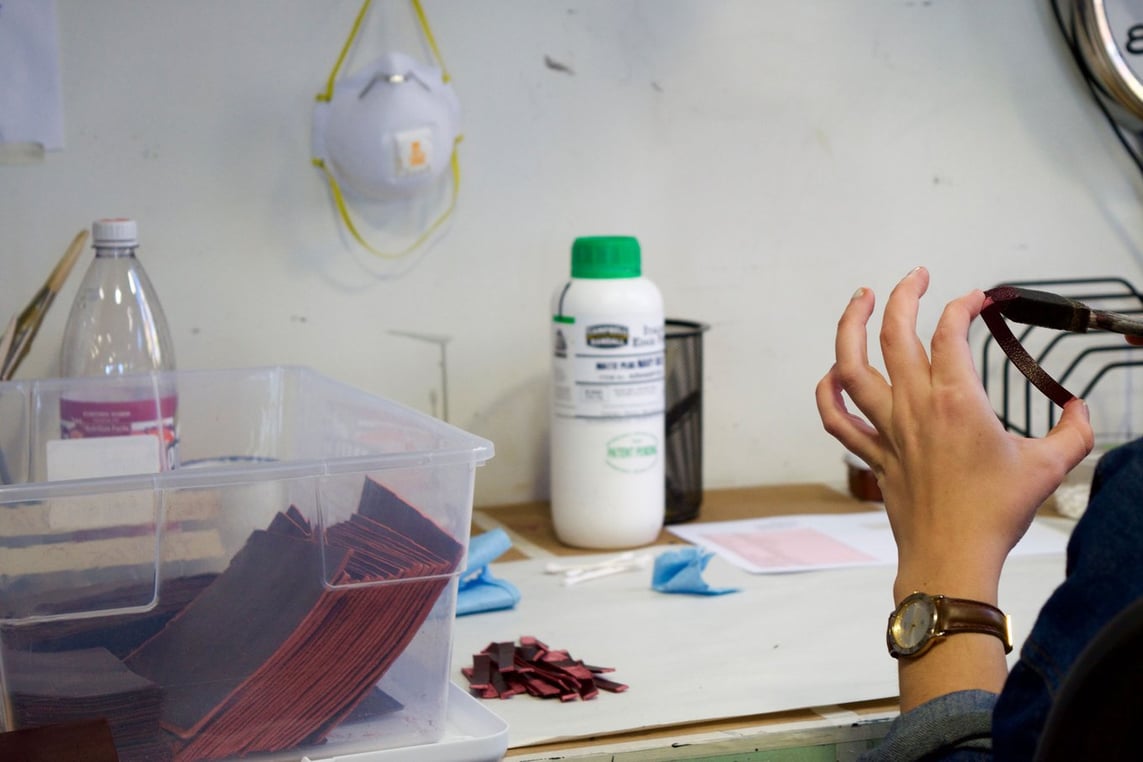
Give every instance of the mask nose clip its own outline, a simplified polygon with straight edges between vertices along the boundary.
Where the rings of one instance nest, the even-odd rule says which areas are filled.
[[[407,82],[415,82],[421,85],[427,91],[431,89],[414,74],[411,70],[403,74],[382,72],[379,71],[373,75],[358,94],[358,100],[363,99],[378,81],[383,81],[389,84],[403,84]]]

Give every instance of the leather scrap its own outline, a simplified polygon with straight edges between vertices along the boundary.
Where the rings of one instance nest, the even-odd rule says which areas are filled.
[[[986,325],[1001,348],[1013,364],[1027,379],[1034,386],[1054,403],[1062,408],[1075,397],[1040,366],[1023,347],[1008,326],[1001,312],[1005,304],[1020,299],[1020,290],[1014,287],[1000,286],[984,292],[985,300],[981,315]]]
[[[473,666],[462,668],[462,674],[469,680],[471,693],[476,697],[488,699],[495,698],[506,699],[523,692],[539,698],[556,698],[563,702],[595,699],[601,690],[616,693],[627,691],[628,685],[602,677],[602,674],[613,672],[613,668],[589,665],[572,657],[566,650],[553,649],[535,637],[522,636],[518,645],[512,642],[493,642],[473,657]]]
[[[116,749],[110,726],[104,719],[92,719],[65,723],[51,724],[0,733],[0,759],[17,762],[123,762]],[[166,758],[147,756],[148,760],[161,760]]]

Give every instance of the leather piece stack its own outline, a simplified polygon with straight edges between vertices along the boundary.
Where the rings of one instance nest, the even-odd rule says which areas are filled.
[[[131,672],[113,655],[101,647],[53,653],[10,651],[5,653],[5,677],[12,706],[14,725],[20,728],[63,726],[95,718],[106,718],[121,759],[169,760],[166,745],[157,734],[161,697],[158,685]]]
[[[522,692],[540,698],[557,698],[561,701],[587,700],[594,699],[601,689],[611,692],[623,692],[629,687],[601,676],[612,672],[614,668],[593,666],[572,658],[566,650],[554,650],[534,637],[524,635],[517,646],[511,642],[492,643],[473,657],[473,666],[463,668],[462,672],[469,681],[472,694],[482,698],[509,698]]]
[[[52,762],[123,762],[115,747],[110,728],[104,720],[85,720],[78,722],[31,728],[0,733],[0,759],[24,762],[38,762],[46,759]],[[152,762],[161,762],[162,757],[152,757]]]
[[[393,711],[401,706],[374,687],[416,635],[457,570],[465,548],[437,524],[383,486],[367,478],[355,515],[320,534],[293,506],[276,516],[267,529],[254,531],[227,567],[158,631],[134,647],[122,660],[103,650],[96,663],[104,671],[78,670],[76,687],[47,688],[34,697],[26,692],[16,696],[17,710],[40,712],[36,721],[52,721],[62,707],[78,707],[90,716],[107,717],[113,729],[139,719],[139,736],[164,745],[167,755],[133,753],[134,736],[114,733],[123,759],[220,759],[320,743],[331,730],[350,716],[359,720],[367,709]],[[97,660],[86,650],[42,654],[53,659]],[[67,673],[67,664],[50,670],[33,661],[30,675]],[[79,692],[87,703],[80,708],[70,694]],[[19,651],[19,660],[42,655]]]

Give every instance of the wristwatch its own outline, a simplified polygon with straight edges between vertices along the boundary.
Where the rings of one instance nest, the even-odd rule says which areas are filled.
[[[994,606],[982,602],[916,592],[904,599],[890,615],[887,630],[887,646],[892,658],[920,656],[938,640],[948,635],[970,632],[994,635],[1003,642],[1006,654],[1012,651],[1010,618]]]

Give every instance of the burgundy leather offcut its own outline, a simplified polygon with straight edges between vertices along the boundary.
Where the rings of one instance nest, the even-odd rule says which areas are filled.
[[[67,733],[98,734],[99,726],[90,724],[93,719],[106,726],[124,762],[168,760],[170,756],[159,734],[161,695],[159,686],[127,669],[118,658],[102,647],[59,652],[5,651],[4,660],[15,726],[21,728],[47,727],[64,737]],[[9,756],[0,751],[0,760],[38,759],[42,757]],[[44,760],[58,758],[45,755]]]
[[[612,668],[593,666],[572,658],[566,650],[553,649],[534,637],[523,636],[518,646],[512,642],[493,642],[473,658],[473,666],[462,668],[462,672],[469,681],[471,694],[481,698],[509,698],[522,692],[540,698],[557,698],[562,702],[595,699],[600,689],[616,693],[627,690],[627,685],[601,677],[602,673],[612,672]]]
[[[106,720],[96,719],[67,723],[48,725],[0,733],[0,759],[17,762],[122,762],[115,746],[110,728]]]
[[[1005,303],[1019,298],[1019,290],[1013,287],[1001,286],[986,291],[981,316],[1000,347],[1019,371],[1040,391],[1053,402],[1062,408],[1075,397],[1046,372],[1024,348],[1009,328],[1001,313],[1001,306]]]

